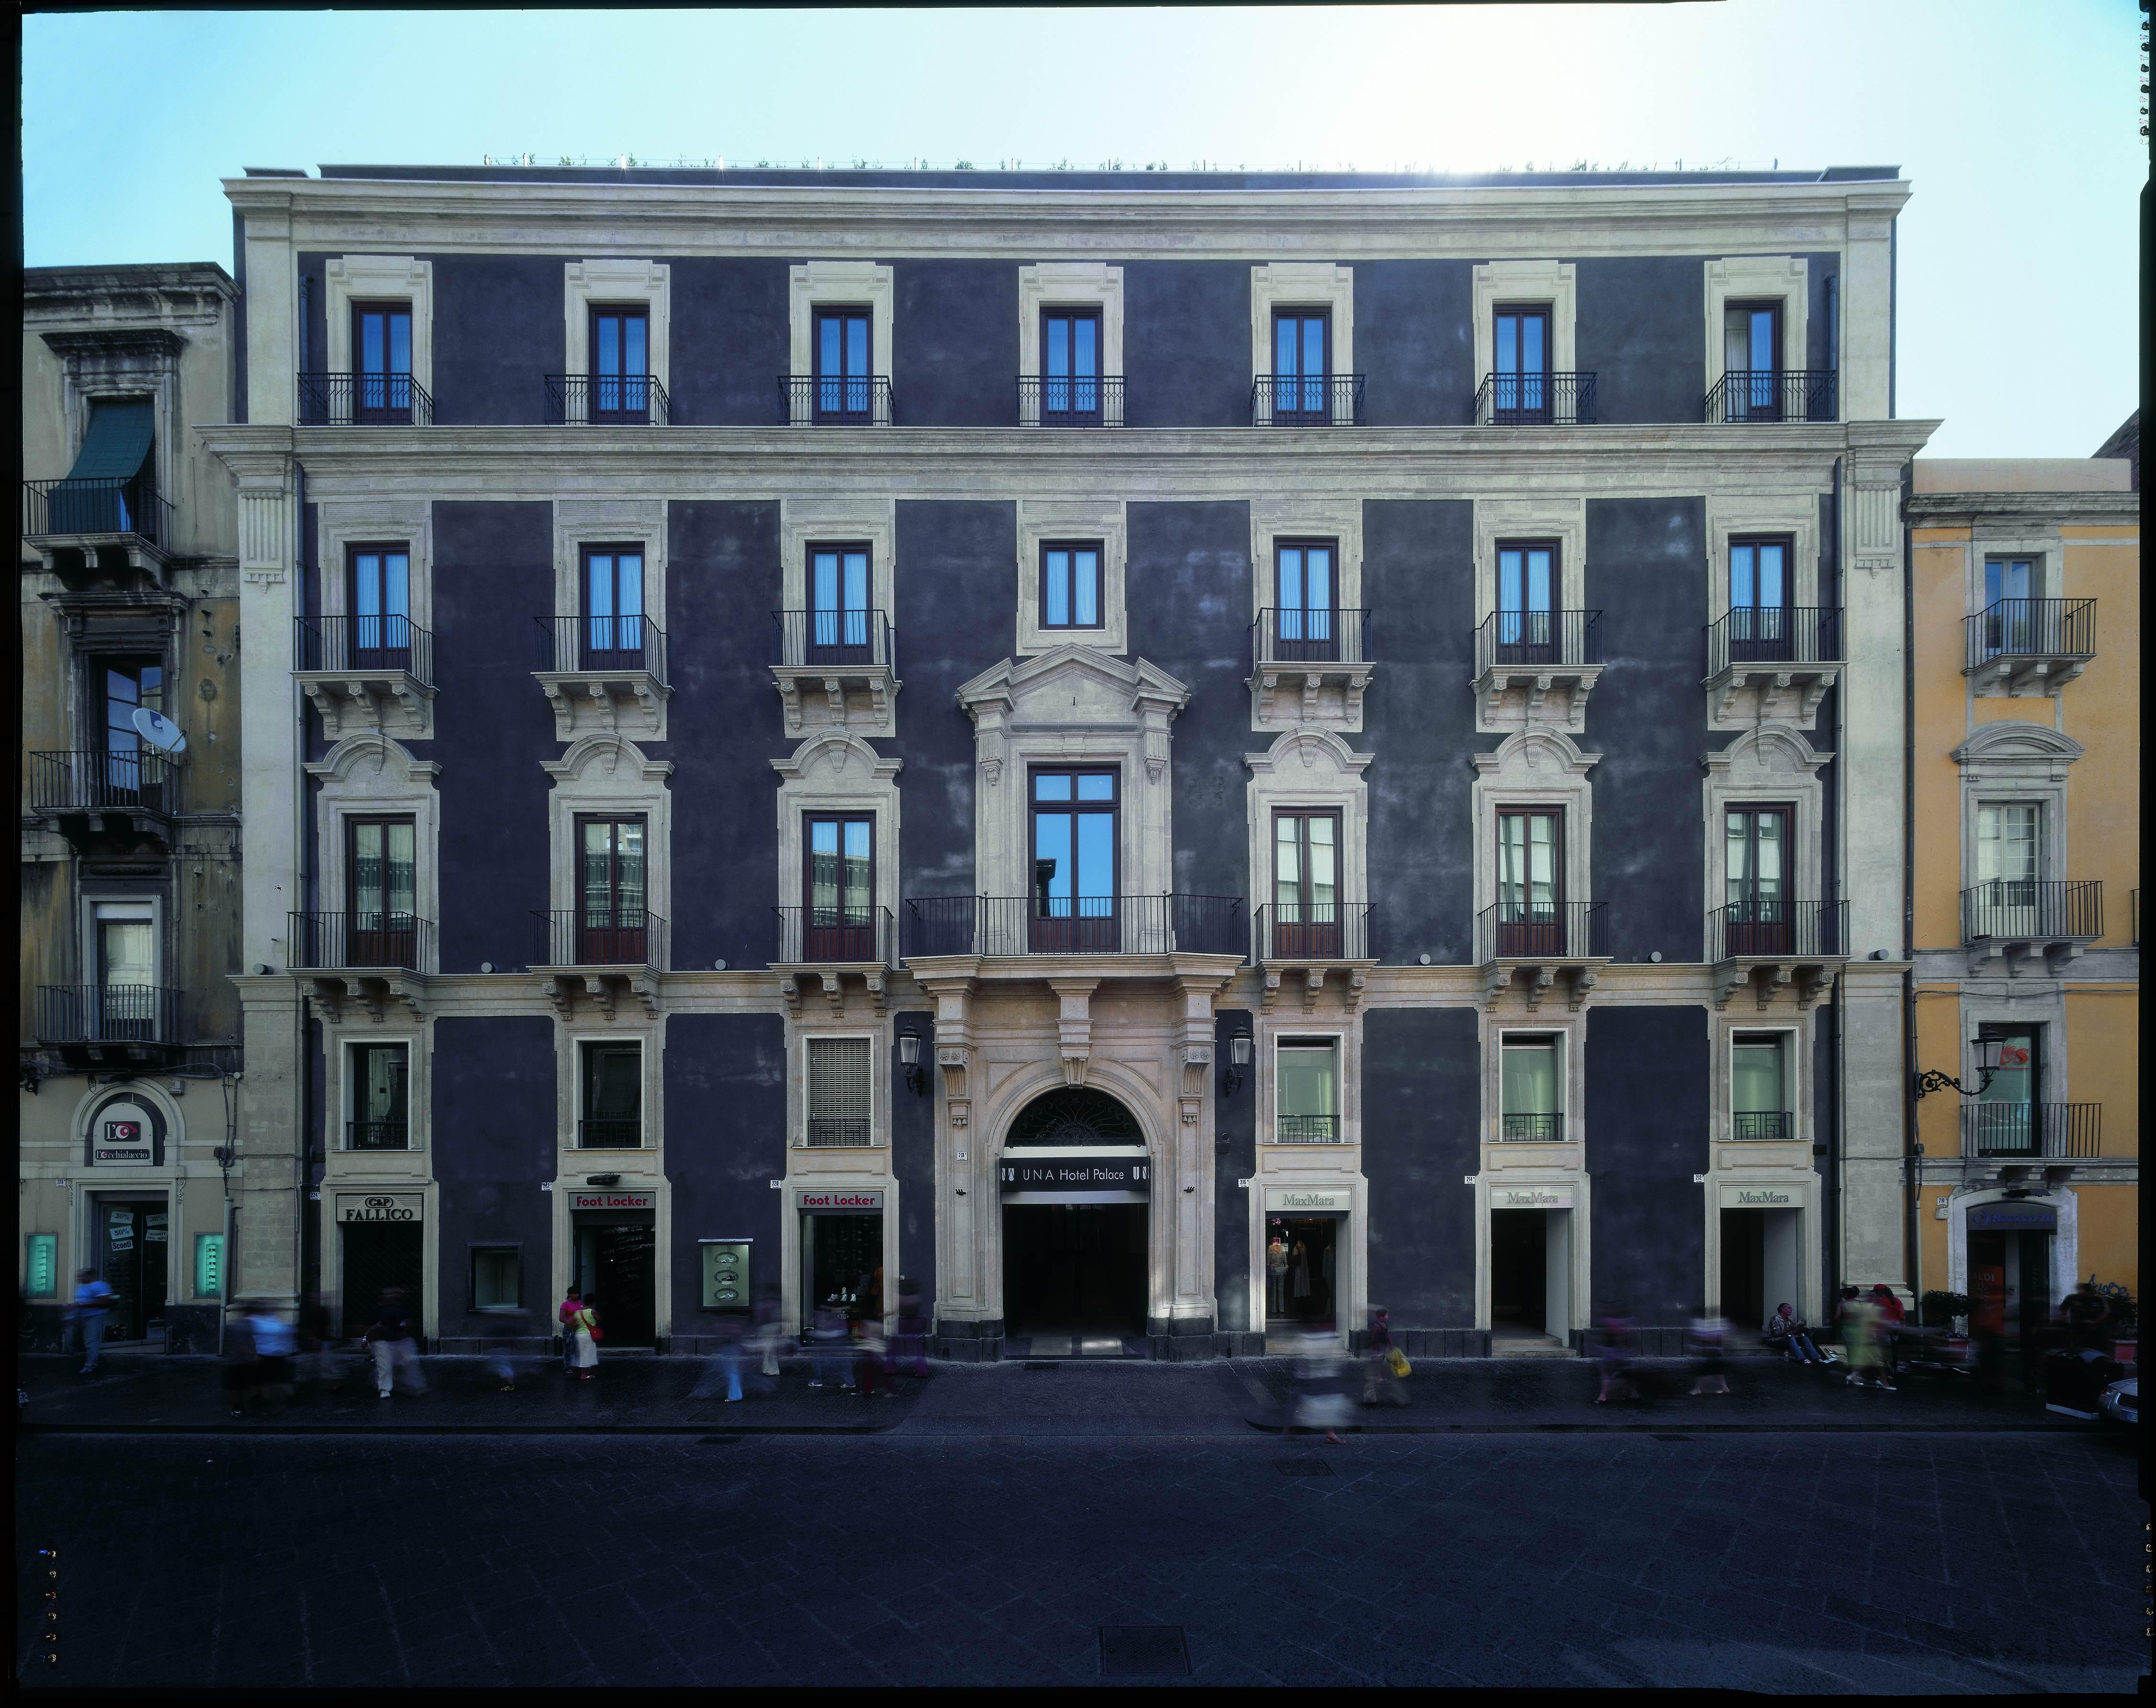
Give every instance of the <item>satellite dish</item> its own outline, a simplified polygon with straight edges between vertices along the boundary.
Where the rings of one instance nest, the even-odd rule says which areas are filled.
[[[140,736],[155,749],[176,757],[185,752],[187,746],[186,736],[177,725],[160,713],[149,708],[141,707],[131,714],[132,725]]]

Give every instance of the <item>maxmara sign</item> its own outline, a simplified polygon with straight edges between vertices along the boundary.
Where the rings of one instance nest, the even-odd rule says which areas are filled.
[[[1491,1187],[1489,1195],[1489,1207],[1492,1209],[1570,1209],[1573,1208],[1573,1188],[1568,1184],[1551,1186],[1521,1186]]]
[[[1352,1193],[1345,1190],[1319,1190],[1291,1187],[1267,1187],[1265,1193],[1265,1210],[1270,1213],[1348,1213],[1351,1209]]]
[[[1794,1208],[1803,1204],[1804,1198],[1799,1189],[1794,1187],[1738,1185],[1724,1182],[1721,1187],[1720,1203],[1722,1208]]]

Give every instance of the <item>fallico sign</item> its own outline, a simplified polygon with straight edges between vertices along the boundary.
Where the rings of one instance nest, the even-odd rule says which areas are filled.
[[[336,1198],[336,1219],[341,1223],[418,1223],[424,1219],[424,1197],[418,1193],[339,1193]]]

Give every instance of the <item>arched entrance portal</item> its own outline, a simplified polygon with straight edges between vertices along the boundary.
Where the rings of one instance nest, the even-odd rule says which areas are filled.
[[[1010,1126],[998,1163],[1003,1218],[1007,1351],[1022,1356],[1116,1356],[1143,1354],[1147,1295],[1151,1163],[1137,1119],[1118,1100],[1091,1087],[1065,1087],[1045,1094],[1022,1107]]]

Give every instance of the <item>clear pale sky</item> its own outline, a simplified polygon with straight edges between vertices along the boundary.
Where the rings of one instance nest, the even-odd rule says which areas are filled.
[[[1929,454],[2088,456],[2135,406],[2138,358],[2137,203],[2148,162],[2139,126],[2139,18],[2133,1],[1735,0],[1719,5],[1337,9],[938,12],[120,13],[23,19],[24,257],[28,265],[231,259],[231,214],[216,182],[249,165],[311,168],[321,163],[479,163],[482,156],[786,162],[1168,163],[1471,171],[1502,167],[1898,164],[1915,190],[1900,226],[1899,413],[1945,418]]]

